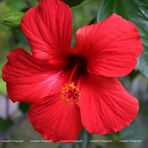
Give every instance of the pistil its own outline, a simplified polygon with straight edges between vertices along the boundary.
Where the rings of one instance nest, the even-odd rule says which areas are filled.
[[[65,84],[63,88],[62,86],[61,92],[60,90],[61,98],[65,103],[77,103],[79,101],[80,97],[80,89],[74,84],[73,79],[77,70],[78,70],[78,65],[75,65],[74,68],[73,68],[68,80],[68,83]]]

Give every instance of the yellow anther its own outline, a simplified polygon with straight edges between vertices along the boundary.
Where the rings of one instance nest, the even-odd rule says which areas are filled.
[[[62,100],[66,103],[73,103],[71,102],[77,103],[79,101],[80,97],[80,91],[78,87],[73,84],[75,83],[71,83],[69,84],[65,84],[64,88],[63,86],[60,92]]]

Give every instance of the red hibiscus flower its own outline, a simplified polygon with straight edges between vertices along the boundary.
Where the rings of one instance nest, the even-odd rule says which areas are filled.
[[[115,132],[130,124],[136,115],[139,107],[138,102],[133,96],[128,93],[116,77],[124,76],[130,73],[136,65],[136,60],[142,50],[142,46],[139,33],[134,24],[115,14],[104,20],[98,23],[80,28],[76,33],[76,43],[74,48],[70,48],[72,36],[72,16],[70,8],[63,1],[57,0],[41,0],[39,5],[32,8],[25,14],[21,22],[21,27],[29,42],[32,52],[32,56],[23,49],[14,49],[8,56],[8,61],[3,68],[3,73],[2,77],[7,84],[8,95],[13,102],[17,101],[30,103],[31,107],[29,111],[29,118],[35,130],[36,130],[46,139],[55,141],[66,140],[75,140],[84,126],[88,132],[95,134],[106,134],[111,132]]]

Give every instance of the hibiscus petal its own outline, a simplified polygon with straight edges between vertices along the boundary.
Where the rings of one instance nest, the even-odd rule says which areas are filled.
[[[87,129],[88,132],[96,134],[107,134],[109,133],[118,131],[127,126],[130,124],[136,115],[138,111],[139,107],[138,102],[133,96],[128,93],[117,79],[113,78],[109,78],[101,76],[91,76],[90,80],[81,79],[80,83],[80,87],[81,93],[79,104],[83,126]]]
[[[73,103],[65,104],[63,100],[58,96],[57,97],[53,96],[48,96],[50,97],[45,98],[38,103],[31,106],[30,110],[29,111],[29,119],[31,122],[35,130],[36,130],[47,140],[49,140],[55,142],[60,141],[66,143],[70,143],[75,141],[72,140],[76,140],[82,128],[82,124],[80,118],[80,114],[79,109],[77,105]]]
[[[61,54],[64,54],[70,47],[72,36],[72,14],[70,9],[69,6],[62,1],[58,0],[41,0],[39,5],[32,8],[26,13],[25,14],[21,22],[21,26],[22,30],[25,34],[28,39],[29,42],[33,53],[33,56],[40,59],[51,60],[48,62],[53,63],[57,63],[61,64],[62,60],[62,58]]]
[[[8,57],[8,61],[4,66],[2,72],[2,76],[4,80],[7,84],[7,89],[9,98],[14,102],[19,101],[32,103],[37,102],[37,100],[50,94],[54,94],[58,92],[61,87],[65,83],[66,79],[66,75],[62,72],[58,72],[54,70],[53,69],[48,63],[32,58],[32,56],[22,49],[16,49],[9,53]]]
[[[112,77],[117,76],[122,76],[126,75],[131,72],[136,65],[136,59],[140,54],[142,50],[142,44],[140,39],[140,35],[134,24],[130,22],[115,14],[112,15],[112,16],[99,23],[88,26],[83,27],[78,30],[76,34],[77,42],[75,48],[77,50],[76,52],[86,57],[86,58],[88,62],[88,70],[89,72],[94,74]]]

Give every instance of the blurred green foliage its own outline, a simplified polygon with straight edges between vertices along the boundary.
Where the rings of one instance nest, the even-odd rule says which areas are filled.
[[[30,105],[31,104],[23,103],[19,103],[18,107],[21,112],[23,113],[27,113],[29,109]]]
[[[85,0],[65,0],[65,2],[71,6],[72,7],[80,4]]]
[[[0,17],[0,23],[6,26],[11,27],[18,27],[20,24],[21,19],[23,15],[23,13],[19,12],[15,12],[17,13],[12,13],[7,15],[3,17]]]
[[[13,125],[13,122],[10,118],[6,119],[0,118],[0,133],[3,133],[9,128]]]

